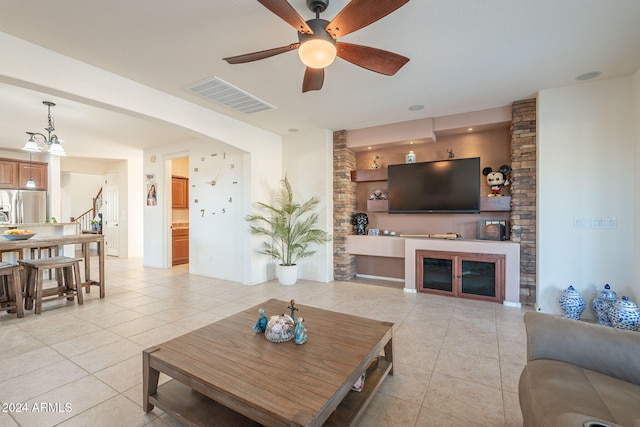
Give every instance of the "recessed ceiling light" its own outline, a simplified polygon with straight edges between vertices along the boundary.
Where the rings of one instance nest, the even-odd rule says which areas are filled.
[[[410,145],[413,145],[414,143],[414,141],[410,141]]]
[[[473,131],[473,128],[470,127],[466,130],[470,132]]]
[[[373,148],[370,146],[366,148],[369,150],[370,150]]]
[[[593,72],[588,72],[580,75],[576,77],[576,80],[581,81],[592,79],[599,76],[602,73],[599,71],[591,71]]]
[[[411,111],[416,111],[420,110],[424,108],[424,105],[413,105],[408,108]]]

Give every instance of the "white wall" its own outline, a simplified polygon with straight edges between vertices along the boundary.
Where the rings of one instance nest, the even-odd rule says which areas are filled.
[[[637,236],[640,231],[640,142],[640,69],[633,76],[633,83],[632,91],[634,103],[633,122],[635,125],[635,145],[634,182],[634,210],[635,224],[634,222],[635,232],[634,237],[635,244],[634,248],[635,254],[634,258],[635,272],[633,276],[636,278],[640,278],[640,240]],[[636,295],[640,298],[640,291],[636,291]],[[638,286],[637,281],[635,286]]]
[[[294,193],[295,200],[304,201],[314,196],[320,199],[319,209],[320,213],[319,229],[320,228],[332,234],[333,223],[333,133],[327,130],[291,134],[284,138],[283,145],[283,177],[286,173]],[[316,253],[310,257],[300,261],[298,268],[298,278],[326,282],[333,280],[333,243],[329,242],[317,248]]]
[[[540,91],[538,99],[538,132],[537,217],[538,221],[537,272],[537,305],[542,312],[561,313],[557,301],[562,289],[574,285],[590,306],[594,290],[599,290],[608,282],[619,296],[627,294],[633,300],[640,302],[640,278],[637,273],[638,256],[636,252],[638,236],[636,216],[638,183],[637,146],[638,112],[633,113],[634,101],[632,78],[627,77],[596,81],[563,88]],[[616,218],[616,228],[606,229],[591,227],[591,218]],[[573,225],[576,220],[586,220],[587,228],[580,228]],[[586,310],[584,315],[593,317],[591,310]],[[636,87],[636,107],[638,102],[638,91]]]
[[[279,179],[282,153],[279,149],[257,155],[251,155],[225,144],[211,140],[195,140],[152,149],[145,151],[143,175],[154,174],[157,187],[157,206],[146,206],[144,199],[140,200],[145,220],[144,233],[144,265],[165,268],[171,267],[171,256],[169,243],[171,238],[171,188],[170,183],[171,159],[188,156],[190,251],[189,271],[195,274],[242,282],[248,284],[258,283],[273,278],[268,259],[252,251],[252,241],[245,218],[251,209],[252,167],[260,171],[255,162],[264,166],[273,165],[278,168],[275,176]],[[262,180],[265,186],[261,193],[261,201],[269,201],[272,188],[277,188],[277,178],[272,185],[263,175]],[[140,186],[146,194],[146,182]],[[216,181],[215,185],[210,184],[212,180]]]

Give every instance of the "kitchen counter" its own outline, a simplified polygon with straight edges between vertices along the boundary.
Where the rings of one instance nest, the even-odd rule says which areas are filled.
[[[31,228],[35,227],[64,226],[74,226],[77,224],[74,222],[61,222],[53,223],[47,222],[45,223],[23,223],[19,224],[13,223],[6,223],[4,224],[0,223],[0,229],[11,228]]]

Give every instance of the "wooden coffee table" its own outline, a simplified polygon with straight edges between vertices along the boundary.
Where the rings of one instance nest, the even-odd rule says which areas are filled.
[[[296,345],[293,340],[283,343],[273,343],[251,329],[258,317],[258,309],[263,308],[267,317],[288,312],[288,302],[273,299],[184,335],[143,351],[143,408],[147,413],[155,406],[181,421],[194,426],[249,426],[253,425],[280,426],[317,426],[326,425],[345,426],[355,424],[386,376],[392,373],[392,346],[393,324],[301,305],[295,315],[303,316],[309,339],[302,345]],[[351,387],[366,372],[365,389],[360,392],[350,391]],[[158,380],[160,372],[174,378],[159,387]]]

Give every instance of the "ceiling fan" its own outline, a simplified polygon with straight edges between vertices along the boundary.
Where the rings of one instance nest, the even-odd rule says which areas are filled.
[[[361,45],[339,42],[336,39],[367,26],[391,13],[408,2],[410,0],[351,0],[331,22],[319,18],[319,14],[326,10],[330,0],[306,0],[307,7],[316,14],[316,18],[305,21],[286,0],[257,0],[265,7],[295,28],[298,32],[299,42],[284,46],[231,57],[222,58],[230,64],[246,63],[267,58],[293,50],[298,49],[301,60],[306,66],[303,83],[302,92],[321,89],[324,81],[324,68],[331,64],[337,56],[363,68],[386,75],[393,75],[405,64],[409,61],[407,57],[383,50]]]

